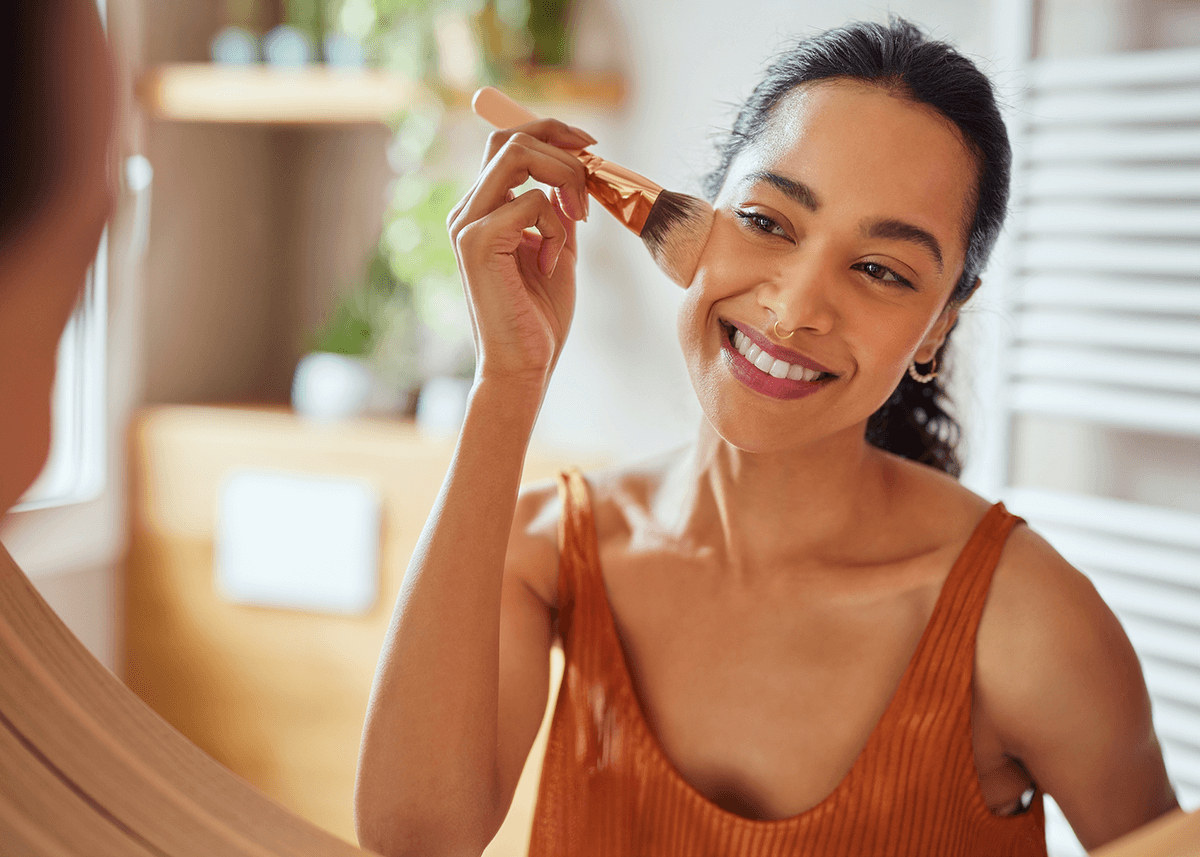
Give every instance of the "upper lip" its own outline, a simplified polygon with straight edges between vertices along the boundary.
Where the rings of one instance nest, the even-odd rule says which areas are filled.
[[[781,346],[770,341],[764,333],[744,323],[725,320],[724,323],[739,330],[763,351],[777,359],[793,365],[800,365],[808,369],[832,375],[837,373],[802,353]]]

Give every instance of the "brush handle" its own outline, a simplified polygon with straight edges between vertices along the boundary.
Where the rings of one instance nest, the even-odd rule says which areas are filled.
[[[499,129],[504,129],[526,124],[538,120],[540,117],[494,87],[488,86],[479,89],[474,95],[472,101],[472,109],[479,116]]]

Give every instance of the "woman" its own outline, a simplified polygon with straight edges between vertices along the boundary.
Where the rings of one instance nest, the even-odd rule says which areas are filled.
[[[1085,578],[1011,515],[958,485],[954,421],[942,410],[936,372],[960,308],[972,293],[1005,214],[1010,152],[989,83],[970,62],[902,21],[887,26],[853,25],[803,42],[776,61],[741,112],[708,185],[717,212],[713,230],[679,314],[678,334],[705,418],[691,447],[643,466],[517,490],[530,430],[572,318],[576,224],[586,210],[583,169],[566,150],[595,142],[584,133],[548,119],[492,136],[483,172],[448,221],[471,308],[477,347],[476,378],[456,457],[409,568],[376,679],[360,757],[357,809],[361,842],[384,853],[480,853],[503,819],[545,706],[549,647],[561,637],[568,665],[547,752],[531,847],[532,854],[1045,854],[1041,795],[1053,794],[1086,847],[1094,848],[1174,807],[1137,660],[1117,621]],[[557,192],[512,194],[530,174]]]

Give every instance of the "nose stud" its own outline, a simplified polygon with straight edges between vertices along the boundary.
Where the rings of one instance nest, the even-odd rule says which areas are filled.
[[[787,339],[794,335],[795,331],[794,329],[786,333],[786,335],[780,332],[779,320],[778,319],[774,322],[773,329],[775,336],[779,339]]]

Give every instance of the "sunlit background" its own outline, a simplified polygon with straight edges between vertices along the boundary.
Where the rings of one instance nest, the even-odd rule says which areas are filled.
[[[957,338],[952,385],[967,435],[968,485],[1021,511],[1092,577],[1119,614],[1144,661],[1171,772],[1186,809],[1200,803],[1200,279],[1200,0],[908,0],[888,4],[839,0],[189,0],[109,0],[105,14],[124,83],[119,152],[124,171],[121,197],[100,262],[86,347],[65,348],[59,422],[72,450],[0,529],[3,542],[89,649],[202,748],[290,807],[351,840],[350,790],[367,689],[403,568],[442,477],[472,366],[471,331],[443,221],[477,171],[488,129],[468,111],[469,92],[488,82],[595,135],[595,151],[682,192],[697,193],[719,135],[773,53],[799,36],[852,20],[903,15],[977,60],[1000,85],[1018,149],[1013,221]],[[542,479],[566,464],[600,465],[642,458],[688,441],[700,417],[676,341],[674,315],[680,295],[634,237],[597,208],[580,231],[578,314],[539,421],[526,475]],[[531,779],[494,853],[523,854]],[[1053,821],[1052,853],[1081,853],[1061,821]],[[85,489],[57,491],[92,449]]]

